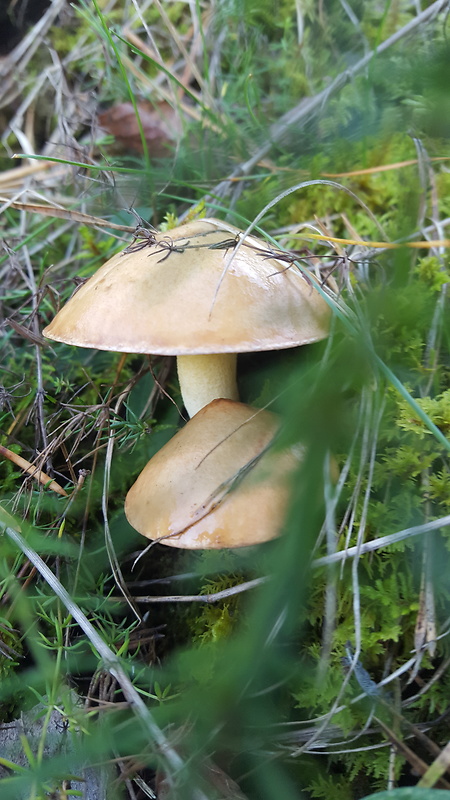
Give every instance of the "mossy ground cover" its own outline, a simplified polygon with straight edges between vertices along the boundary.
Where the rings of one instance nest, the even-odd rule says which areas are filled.
[[[0,521],[0,719],[9,732],[0,751],[0,797],[171,798],[331,798],[353,800],[394,788],[426,800],[434,788],[450,790],[450,776],[426,771],[449,740],[450,345],[448,305],[449,122],[447,21],[444,2],[419,10],[416,3],[255,3],[77,2],[54,0],[26,25],[26,3],[9,4],[10,19],[24,23],[1,65],[1,254]],[[295,350],[243,355],[238,368],[242,400],[278,412],[283,422],[279,446],[302,444],[306,455],[294,480],[291,506],[279,539],[248,550],[184,552],[158,544],[151,547],[126,523],[124,497],[142,468],[182,424],[177,376],[171,358],[94,351],[46,341],[41,332],[72,292],[106,260],[129,244],[137,222],[166,230],[197,216],[216,216],[242,228],[255,221],[270,243],[297,253],[298,261],[286,268],[332,273],[338,285],[330,339]],[[337,484],[328,478],[333,461],[340,467]],[[38,481],[33,466],[47,475]]]

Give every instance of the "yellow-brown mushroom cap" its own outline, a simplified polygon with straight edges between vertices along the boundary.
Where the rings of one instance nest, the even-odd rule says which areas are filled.
[[[279,423],[275,415],[234,401],[217,399],[201,409],[148,463],[128,493],[125,505],[126,518],[134,528],[150,539],[162,539],[164,544],[182,548],[233,548],[256,544],[273,538],[280,532],[290,492],[290,474],[298,464],[298,456],[291,451],[275,452],[267,449],[277,431]]]
[[[249,235],[233,257],[234,237],[240,233],[237,228],[213,219],[205,219],[183,225],[167,233],[156,233],[153,241],[139,249],[114,256],[80,287],[43,332],[46,337],[69,344],[104,350],[169,355],[228,353],[288,348],[322,339],[328,334],[329,308],[314,286],[305,280],[296,268],[286,269],[286,263],[263,255],[267,248],[263,241]]]

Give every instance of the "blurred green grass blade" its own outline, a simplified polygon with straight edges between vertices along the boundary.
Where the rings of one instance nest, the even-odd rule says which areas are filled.
[[[387,379],[397,390],[415,412],[424,424],[446,450],[450,450],[450,442],[435,424],[408,391],[404,385],[377,354],[373,351],[372,356],[381,371],[383,372]]]
[[[143,150],[144,159],[147,171],[151,170],[151,162],[147,142],[136,99],[126,70],[122,62],[120,54],[113,37],[102,12],[98,5],[97,0],[92,0],[97,14],[100,20],[103,31],[110,46],[115,56],[120,73],[127,89],[128,94],[134,110],[138,126],[141,143]]]
[[[123,167],[113,166],[110,164],[97,165],[74,161],[70,159],[66,159],[48,156],[33,154],[17,153],[19,154],[14,154],[13,158],[20,159],[29,159],[40,160],[68,165],[77,167],[84,170],[121,173],[128,174],[134,174],[142,176],[144,170],[128,167]]]
[[[150,63],[163,73],[174,83],[191,99],[195,102],[195,105],[200,107],[204,112],[216,125],[220,124],[220,121],[215,113],[213,112],[193,93],[166,67],[157,60],[153,58],[148,54],[143,52],[133,44],[127,41],[126,39],[116,32],[114,32],[114,36],[123,43],[135,54]]]

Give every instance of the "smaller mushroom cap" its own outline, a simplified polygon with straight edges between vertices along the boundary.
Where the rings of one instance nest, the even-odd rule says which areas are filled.
[[[126,518],[134,528],[150,539],[162,539],[162,543],[181,548],[233,548],[251,545],[272,539],[280,532],[290,493],[290,475],[300,461],[294,451],[274,452],[267,449],[280,426],[276,415],[231,400],[217,399],[203,408],[150,460],[128,493],[125,505]]]

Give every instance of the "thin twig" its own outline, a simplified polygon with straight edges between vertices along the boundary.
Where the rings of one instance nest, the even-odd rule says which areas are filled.
[[[54,218],[60,218],[87,225],[102,227],[106,227],[112,230],[116,230],[131,233],[135,231],[135,226],[129,226],[113,223],[107,220],[100,218],[72,209],[68,209],[56,206],[45,205],[41,205],[30,203],[24,203],[3,197],[0,197],[0,202],[6,204],[0,209],[0,213],[9,207]]]
[[[438,530],[445,527],[450,527],[450,515],[421,525],[405,529],[396,533],[388,535],[360,545],[351,547],[313,560],[311,566],[315,568],[335,563],[386,547],[411,537]],[[271,576],[264,576],[214,594],[202,595],[142,596],[134,598],[135,602],[150,603],[175,602],[194,602],[209,603],[218,601],[232,595],[258,586],[269,580]]]
[[[245,582],[218,592],[202,595],[184,595],[162,596],[138,596],[133,598],[136,603],[155,603],[178,602],[197,602],[205,604],[211,604],[254,588],[263,584],[270,580],[270,576],[265,576]]]
[[[32,464],[22,457],[0,444],[0,455],[8,459],[30,475],[43,485],[64,497],[68,496],[66,491],[55,481],[51,477],[45,473],[36,465]]]
[[[408,528],[393,534],[378,538],[372,541],[366,542],[359,547],[355,546],[346,549],[314,560],[312,566],[317,567],[339,562],[354,557],[359,554],[368,553],[404,540],[408,538],[438,530],[442,528],[450,526],[450,515],[448,515],[428,522],[424,524]]]

